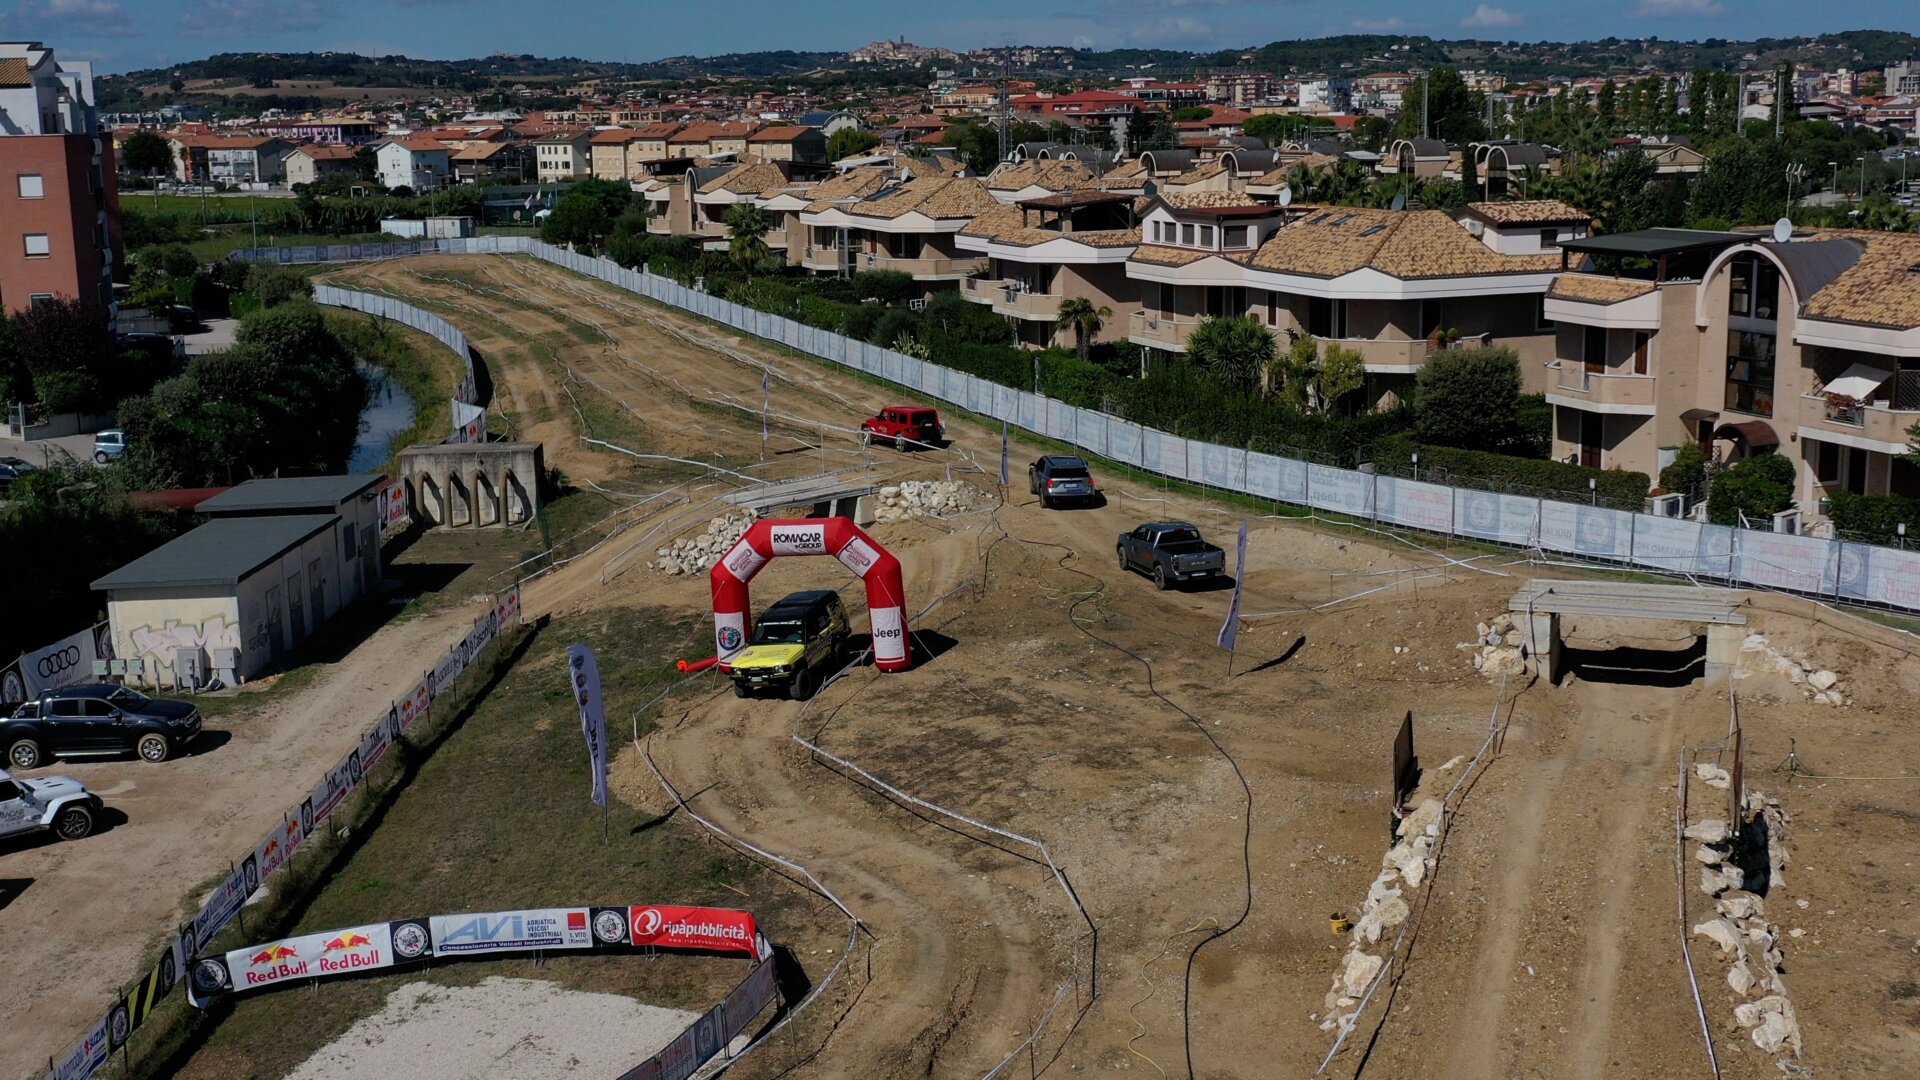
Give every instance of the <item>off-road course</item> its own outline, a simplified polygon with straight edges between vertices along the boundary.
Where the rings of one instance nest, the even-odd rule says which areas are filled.
[[[734,1067],[741,1077],[979,1077],[1012,1056],[1005,1074],[1309,1077],[1335,1042],[1320,1022],[1348,941],[1329,932],[1330,914],[1356,915],[1390,845],[1391,747],[1403,716],[1412,713],[1424,799],[1458,791],[1430,884],[1407,895],[1413,914],[1396,962],[1326,1075],[1410,1078],[1712,1076],[1681,947],[1684,928],[1713,914],[1675,835],[1675,786],[1683,750],[1720,743],[1727,731],[1727,685],[1647,685],[1660,653],[1692,646],[1698,626],[1569,620],[1567,640],[1589,660],[1561,682],[1483,676],[1470,665],[1477,624],[1500,612],[1526,578],[1581,576],[1581,569],[1530,566],[1521,552],[1469,551],[1211,501],[1094,465],[1107,502],[1089,510],[1042,510],[1023,482],[1038,445],[1014,439],[1011,488],[999,498],[999,426],[947,413],[949,448],[910,454],[860,446],[850,430],[878,407],[913,397],[523,258],[408,259],[329,273],[331,282],[406,298],[460,324],[493,376],[492,429],[539,441],[570,483],[605,495],[609,537],[526,586],[525,613],[555,620],[640,605],[694,615],[710,610],[706,575],[670,576],[647,565],[672,539],[705,531],[723,493],[768,480],[842,472],[850,485],[953,478],[986,493],[973,509],[870,528],[904,564],[917,667],[900,675],[851,666],[807,703],[736,696],[711,674],[669,697],[653,734],[619,752],[615,795],[651,814],[676,809],[655,767],[694,812],[734,837],[801,865],[860,919],[852,956],[817,947],[798,956],[821,991],[796,1018]],[[1799,601],[1768,598],[1750,628],[1840,674],[1854,704],[1819,707],[1778,673],[1738,677],[1750,787],[1783,800],[1793,861],[1764,904],[1783,929],[1784,974],[1813,1076],[1920,1075],[1920,919],[1911,905],[1920,845],[1912,780],[1812,779],[1777,770],[1794,748],[1803,771],[1835,778],[1920,773],[1920,739],[1903,719],[1919,684],[1910,636]],[[1145,520],[1192,520],[1231,553],[1237,522],[1251,524],[1237,654],[1215,647],[1231,590],[1163,591],[1115,564],[1115,535]],[[1782,1072],[1734,1023],[1725,962],[1706,938],[1692,937],[1694,968],[1721,1075],[1756,1080]],[[783,559],[753,582],[759,608],[793,589],[833,587],[862,609],[859,585],[832,560]],[[762,926],[772,940],[846,941],[847,919],[822,895],[809,928]],[[975,825],[898,798],[796,743],[796,735]],[[1046,844],[1059,878],[1034,848],[978,826],[984,823]],[[770,437],[761,443],[762,374],[772,382]],[[1685,871],[1686,923],[1677,912],[1676,870]]]

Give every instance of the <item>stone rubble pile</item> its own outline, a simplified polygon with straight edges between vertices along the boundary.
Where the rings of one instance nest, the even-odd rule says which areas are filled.
[[[1526,650],[1524,632],[1515,625],[1511,614],[1503,613],[1476,626],[1476,641],[1463,644],[1459,647],[1472,649],[1471,662],[1474,669],[1490,677],[1522,674],[1525,669]]]
[[[1434,846],[1438,841],[1444,809],[1439,799],[1428,799],[1400,820],[1397,829],[1398,843],[1382,857],[1382,870],[1370,886],[1359,917],[1349,934],[1349,946],[1325,1000],[1326,1012],[1321,1020],[1320,1029],[1332,1031],[1348,1022],[1357,1014],[1360,1000],[1388,958],[1363,951],[1379,944],[1385,935],[1405,922],[1411,913],[1408,901],[1402,897],[1410,890],[1418,888],[1435,866]]]
[[[986,505],[992,500],[986,493],[970,484],[959,481],[909,481],[879,488],[875,505],[875,522],[892,523],[904,521],[916,516],[946,516]]]
[[[1764,897],[1742,887],[1749,884],[1742,868],[1734,864],[1732,827],[1726,820],[1708,819],[1687,826],[1682,835],[1697,844],[1693,857],[1700,863],[1700,888],[1714,898],[1716,917],[1692,926],[1692,932],[1713,942],[1731,963],[1725,980],[1741,1002],[1734,1007],[1734,1019],[1761,1049],[1772,1055],[1789,1050],[1797,1057],[1801,1049],[1801,1035],[1793,1007],[1780,976],[1785,960],[1778,942],[1784,937],[1798,936],[1766,918]],[[1763,828],[1767,845],[1766,881],[1750,883],[1768,891],[1785,885],[1784,872],[1789,856],[1780,839],[1788,819],[1778,800],[1749,790],[1744,808],[1749,817],[1746,829]],[[1725,789],[1729,783],[1725,769],[1706,763],[1696,765],[1695,776],[1712,787]]]
[[[704,533],[678,540],[657,550],[657,559],[648,563],[649,567],[673,576],[706,574],[744,534],[756,518],[751,511],[740,511],[711,519]]]
[[[1763,634],[1749,634],[1743,642],[1735,677],[1744,678],[1756,674],[1780,674],[1801,689],[1811,703],[1836,706],[1847,706],[1852,704],[1837,674],[1805,657],[1794,657],[1778,651]]]

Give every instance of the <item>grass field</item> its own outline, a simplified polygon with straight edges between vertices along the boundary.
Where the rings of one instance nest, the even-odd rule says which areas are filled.
[[[631,734],[633,718],[674,675],[669,658],[699,649],[706,634],[699,620],[642,608],[600,611],[536,629],[519,659],[487,690],[365,834],[359,846],[299,912],[291,934],[404,916],[592,903],[667,902],[751,908],[776,942],[807,935],[814,920],[801,893],[765,870],[701,839],[692,825],[612,802],[609,839],[603,839],[601,811],[589,802],[586,755],[566,674],[566,646],[582,641],[613,662],[603,664],[611,739],[617,751]],[[703,1010],[745,975],[745,965],[724,959],[585,956],[554,959],[441,964],[432,970],[342,981],[237,999],[179,1076],[281,1076],[379,1006],[403,982],[425,979],[442,984],[471,984],[491,974],[543,979],[573,988],[625,994],[653,1004]]]

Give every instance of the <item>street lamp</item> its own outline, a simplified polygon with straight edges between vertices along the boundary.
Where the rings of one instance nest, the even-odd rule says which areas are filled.
[[[1588,483],[1590,494],[1590,505],[1597,505],[1597,478],[1590,477]]]
[[[1413,480],[1418,481],[1418,474],[1419,454],[1415,452],[1411,454],[1412,476]]]
[[[1833,176],[1831,188],[1837,197],[1838,194],[1838,181],[1837,176],[1838,162],[1828,162],[1829,166],[1833,170],[1832,175]]]

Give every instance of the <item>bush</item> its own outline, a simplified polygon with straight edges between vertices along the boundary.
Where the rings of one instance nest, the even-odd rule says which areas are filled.
[[[886,308],[870,329],[865,339],[870,343],[890,348],[903,338],[918,340],[924,322],[918,314],[906,308]]]
[[[887,270],[870,270],[854,273],[847,281],[852,300],[876,299],[887,305],[921,297],[922,289],[909,272]]]
[[[1840,490],[1831,496],[1829,515],[1837,533],[1845,539],[1878,544],[1894,544],[1900,536],[1897,526],[1903,525],[1920,537],[1920,500],[1893,495],[1859,495]]]
[[[1707,516],[1713,524],[1739,526],[1743,518],[1752,528],[1771,529],[1771,516],[1792,507],[1795,467],[1791,459],[1778,454],[1765,454],[1744,459],[1715,478],[1711,486]]]
[[[1516,425],[1520,403],[1520,378],[1517,355],[1510,349],[1494,347],[1442,351],[1428,358],[1418,372],[1414,393],[1415,429],[1422,442],[1469,450],[1499,451],[1516,443]]]
[[[1584,501],[1596,495],[1614,504],[1639,509],[1649,490],[1649,479],[1645,473],[1614,469],[1604,470],[1566,463],[1426,444],[1401,433],[1384,438],[1373,445],[1373,460],[1377,468],[1397,474],[1412,469],[1412,454],[1419,453],[1421,475],[1445,471],[1446,482],[1457,486],[1564,498],[1568,501]]]
[[[264,263],[252,267],[246,277],[246,289],[265,307],[270,308],[297,298],[306,299],[313,295],[312,283],[305,275],[289,267]]]
[[[1687,443],[1678,448],[1674,460],[1659,473],[1659,486],[1667,492],[1693,495],[1705,479],[1704,469],[1708,458],[1704,448],[1697,443]]]

